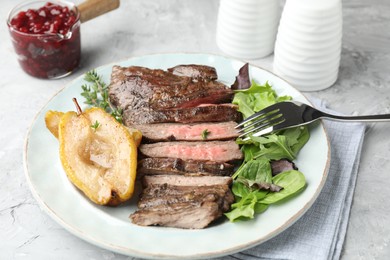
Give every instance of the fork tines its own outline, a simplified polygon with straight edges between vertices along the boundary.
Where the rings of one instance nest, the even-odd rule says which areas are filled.
[[[273,126],[283,122],[285,119],[283,118],[279,108],[272,106],[270,106],[254,114],[243,121],[235,127],[237,128],[243,127],[237,131],[241,133],[240,138],[241,138],[250,134],[253,133],[254,136],[258,136],[263,135],[269,133],[273,131]]]

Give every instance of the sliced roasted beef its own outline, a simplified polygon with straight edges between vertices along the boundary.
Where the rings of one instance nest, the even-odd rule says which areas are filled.
[[[134,66],[125,68],[118,66],[114,66],[112,72],[111,79],[111,83],[109,87],[109,96],[110,100],[114,105],[123,110],[124,123],[128,126],[132,124],[162,123],[171,122],[189,123],[196,122],[211,122],[236,121],[241,120],[241,114],[237,112],[236,107],[230,104],[234,93],[229,87],[215,80],[197,80],[193,74],[186,76],[179,76],[167,71]],[[199,76],[212,79],[214,78],[210,69],[199,66],[197,70]],[[172,68],[173,71],[182,71],[184,68],[177,67],[176,69]],[[225,105],[214,105],[225,103]],[[205,106],[204,104],[214,104]]]
[[[149,142],[170,141],[191,141],[214,140],[224,140],[233,139],[239,136],[238,132],[235,128],[238,123],[231,121],[229,122],[205,123],[182,124],[180,123],[172,123],[150,124],[138,124],[132,125],[132,127],[141,131],[143,137],[143,141]]]
[[[161,185],[165,184],[175,186],[202,186],[225,185],[231,185],[232,181],[232,177],[220,176],[191,176],[169,175],[147,175],[143,177],[142,182],[143,187],[147,187],[151,185]]]
[[[237,106],[230,104],[219,104],[217,105],[204,105],[195,107],[175,109],[153,110],[146,107],[138,108],[130,107],[123,112],[124,124],[128,126],[136,124],[166,123],[187,123],[210,122],[241,121],[242,117],[241,113],[237,111]]]
[[[168,178],[158,178],[161,176],[144,176],[144,183],[145,187],[142,193],[138,205],[140,209],[133,213],[130,217],[133,223],[145,226],[156,225],[183,228],[196,229],[205,227],[228,211],[231,205],[234,201],[234,197],[229,187],[231,183],[231,178],[227,177],[187,177],[170,175]]]
[[[197,185],[193,186],[183,185],[174,185],[166,183],[161,184],[153,183],[158,181],[154,178],[150,181],[150,177],[147,184],[144,188],[140,197],[143,200],[150,198],[172,196],[176,196],[189,193],[193,196],[206,193],[216,193],[221,196],[225,197],[228,202],[233,202],[235,198],[231,196],[232,194],[229,186],[232,183],[225,178],[222,182],[218,180],[218,184],[208,185]]]
[[[234,171],[234,165],[222,162],[209,161],[205,161],[183,160],[176,158],[144,158],[138,162],[137,172],[137,176],[150,175],[184,175],[188,176],[199,175],[231,176]]]
[[[151,109],[156,110],[175,108],[180,108],[193,107],[200,104],[209,103],[216,104],[230,102],[234,93],[229,87],[217,81],[203,81],[195,80],[190,77],[173,75],[173,73],[157,69],[151,69],[140,67],[131,67],[123,68],[118,66],[114,66],[111,78],[111,83],[109,87],[109,94],[111,102],[116,106],[124,110],[130,108],[132,109],[145,106]]]
[[[140,152],[146,157],[139,162],[138,171],[143,175],[142,182],[143,188],[138,205],[140,209],[130,216],[133,223],[140,225],[157,225],[184,228],[203,228],[227,212],[234,201],[234,197],[230,189],[232,178],[233,166],[225,162],[243,159],[243,155],[235,141],[215,141],[232,139],[238,136],[235,130],[236,123],[227,121],[240,121],[242,118],[235,105],[230,103],[234,93],[228,86],[216,81],[217,74],[214,68],[200,65],[179,65],[165,71],[134,66],[126,68],[114,66],[109,91],[109,98],[114,105],[123,110],[124,124],[139,129],[148,141],[158,143],[144,144],[139,147]]]
[[[235,141],[220,141],[198,142],[186,142],[162,142],[150,144],[144,144],[140,145],[139,149],[141,153],[147,157],[157,158],[179,158],[185,160],[193,160],[208,161],[225,162],[242,159],[243,155],[238,145]]]
[[[172,68],[169,68],[168,71],[176,75],[181,76],[185,76],[190,77],[195,79],[210,80],[215,80],[218,78],[216,69],[213,67],[202,65],[188,64],[190,65],[178,65]]]
[[[208,201],[203,203],[194,205],[189,203],[185,203],[181,205],[174,204],[169,206],[165,205],[161,205],[154,208],[142,209],[137,211],[130,216],[133,223],[143,226],[149,226],[154,225],[170,227],[192,229],[199,229],[207,227],[213,221],[222,216],[223,212],[220,209],[218,203],[212,201]]]
[[[211,193],[214,197],[213,201],[217,202],[222,211],[224,212],[230,209],[230,205],[234,202],[234,197],[228,186],[228,185],[200,186],[175,186],[165,184],[161,185],[152,185],[144,189],[137,206],[141,209],[144,209],[157,206],[166,204],[170,205],[180,203],[189,203],[196,204],[200,202],[203,202],[208,199],[207,195],[208,197]]]

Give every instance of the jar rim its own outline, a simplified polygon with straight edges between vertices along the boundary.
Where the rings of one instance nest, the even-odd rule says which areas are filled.
[[[14,32],[25,36],[32,37],[42,37],[44,38],[49,37],[51,38],[56,37],[60,39],[60,40],[69,38],[69,36],[59,33],[27,33],[16,30],[11,24],[11,20],[15,15],[17,11],[19,12],[23,10],[25,8],[33,4],[41,3],[45,4],[50,2],[51,3],[69,7],[71,9],[76,12],[76,19],[74,23],[70,28],[68,34],[70,33],[71,36],[71,34],[75,27],[79,25],[80,21],[80,12],[76,5],[74,3],[64,0],[35,0],[31,1],[26,1],[19,4],[13,7],[9,12],[7,18],[7,22],[8,28]]]

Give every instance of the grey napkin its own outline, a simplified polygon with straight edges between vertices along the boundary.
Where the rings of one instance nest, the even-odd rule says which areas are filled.
[[[260,245],[242,252],[223,258],[224,259],[243,259],[247,260],[256,259],[297,259],[301,260],[308,259],[339,259],[344,241],[346,232],[357,175],[358,168],[365,129],[365,125],[358,123],[349,123],[324,120],[325,127],[328,133],[330,139],[331,155],[330,167],[327,180],[322,191],[313,206],[294,224],[282,233],[270,240]],[[311,99],[315,106],[330,113],[335,112],[327,110],[322,102]]]

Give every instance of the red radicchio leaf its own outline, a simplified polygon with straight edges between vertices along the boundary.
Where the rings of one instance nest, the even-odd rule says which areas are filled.
[[[290,170],[298,170],[298,169],[295,164],[287,159],[279,159],[281,160],[271,161],[271,163],[272,175],[274,176],[282,172]]]
[[[231,87],[231,89],[235,90],[239,90],[246,89],[250,88],[251,84],[249,76],[249,64],[247,63],[241,67],[235,81]]]

